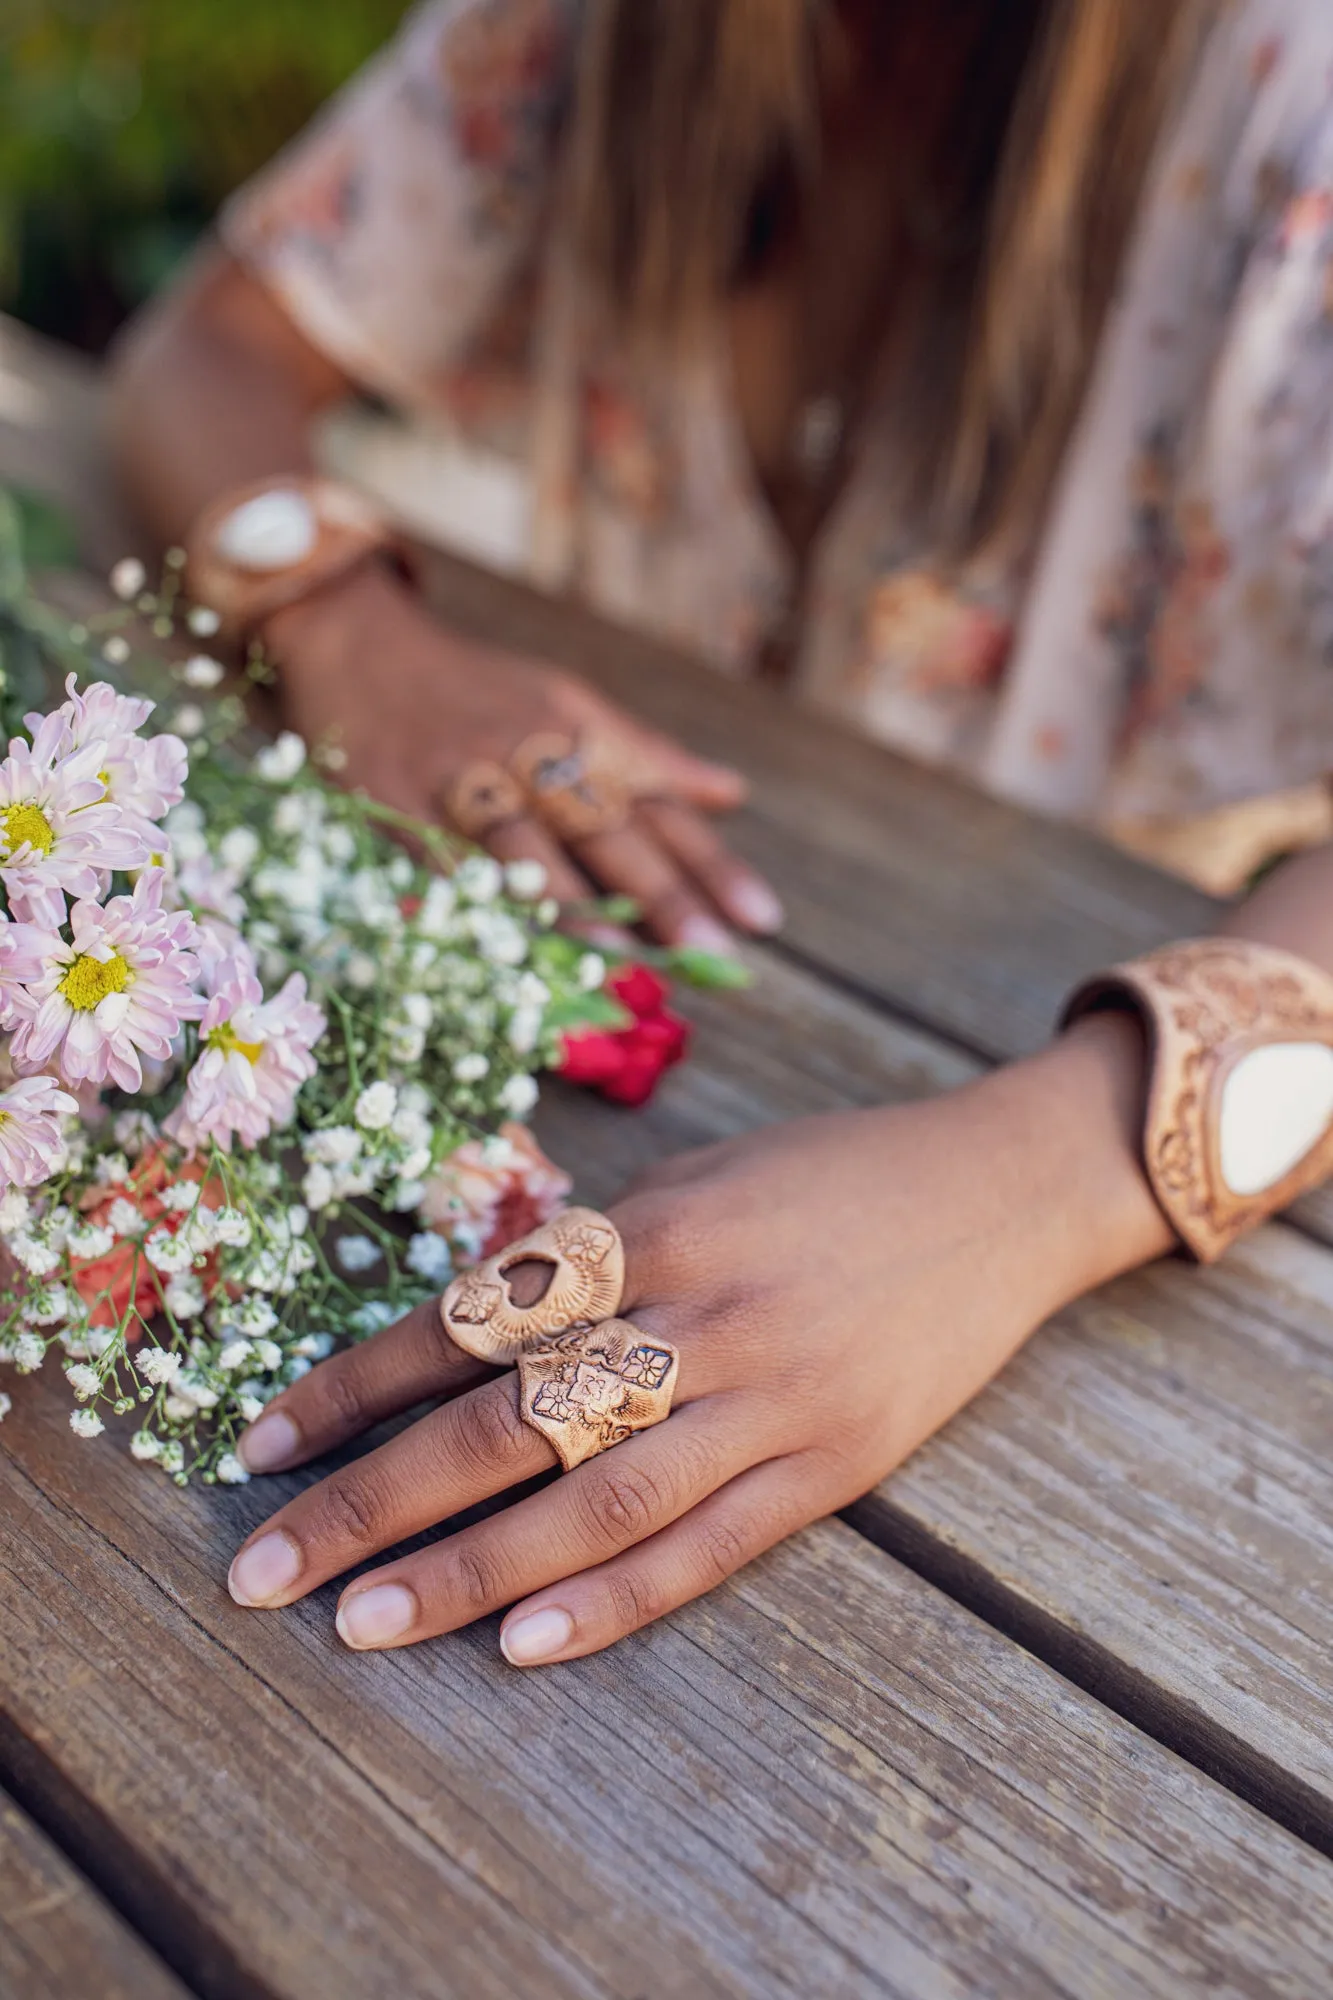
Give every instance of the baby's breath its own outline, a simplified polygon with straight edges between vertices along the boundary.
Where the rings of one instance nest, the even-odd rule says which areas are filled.
[[[141,984],[121,975],[112,952],[138,948],[139,933],[125,926],[92,958],[57,963],[70,1011],[96,986],[98,1001],[144,990],[150,945],[198,998],[160,1045],[124,1043],[118,1069],[81,1082],[83,1112],[49,1109],[28,1153],[0,1152],[0,1238],[11,1274],[0,1293],[0,1361],[22,1378],[54,1356],[74,1399],[71,1429],[91,1440],[112,1416],[134,1416],[121,1435],[135,1459],[177,1481],[244,1482],[237,1438],[273,1398],[345,1342],[364,1338],[430,1296],[482,1245],[486,1221],[455,1192],[472,1177],[483,1191],[507,1170],[481,1143],[507,1121],[527,1119],[537,1102],[536,1072],[557,1053],[562,1032],[596,1013],[603,962],[558,932],[540,863],[499,864],[329,781],[346,751],[285,732],[266,745],[248,740],[244,710],[207,645],[220,628],[213,611],[180,604],[181,564],[171,560],[159,587],[132,557],[111,572],[117,608],[74,627],[31,595],[1,492],[0,555],[18,585],[0,602],[0,655],[10,627],[55,670],[84,682],[78,726],[111,732],[99,810],[138,814],[141,862],[161,872],[163,918],[145,913]],[[41,705],[41,691],[0,680],[1,735],[28,742],[24,713]],[[136,615],[158,636],[185,636],[178,668],[132,657]],[[45,920],[64,938],[79,862],[52,873]],[[160,692],[159,739],[143,734],[148,705],[105,685],[110,665],[123,685]],[[11,794],[31,840],[48,841],[20,789]],[[241,1115],[253,1084],[261,1088],[262,1118]],[[269,675],[257,653],[246,671],[258,683]],[[124,874],[94,901],[125,894]]]

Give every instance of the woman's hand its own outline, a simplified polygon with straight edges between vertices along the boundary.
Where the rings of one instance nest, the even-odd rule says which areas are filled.
[[[623,1316],[680,1351],[679,1383],[671,1416],[500,1512],[358,1579],[342,1593],[337,1629],[354,1648],[410,1645],[511,1605],[501,1644],[514,1665],[589,1654],[705,1591],[785,1535],[865,1493],[976,1392],[1048,1312],[1095,1282],[1166,1249],[1170,1238],[1137,1164],[1133,1138],[1141,1059],[1135,1026],[1114,1016],[1090,1020],[1049,1053],[933,1103],[802,1121],[672,1161],[612,1211],[627,1250]],[[431,1414],[290,1502],[245,1544],[231,1568],[231,1593],[243,1605],[282,1606],[399,1542],[553,1468],[555,1452],[520,1416],[514,1371],[495,1374],[451,1344],[431,1303],[362,1346],[333,1358],[279,1398],[241,1440],[244,1463],[257,1472],[298,1465],[425,1399],[445,1398]]]
[[[564,845],[533,816],[510,818],[487,843],[500,859],[535,858],[546,867],[551,893],[567,904],[587,901],[599,890],[629,895],[640,908],[647,930],[665,943],[728,951],[732,945],[718,915],[749,931],[773,931],[781,921],[781,907],[766,883],[727,850],[706,816],[739,805],[746,789],[737,771],[703,761],[630,718],[573,674],[451,635],[386,571],[369,569],[271,618],[265,637],[281,664],[285,703],[293,725],[310,741],[335,739],[347,758],[345,781],[422,820],[438,818],[448,789],[470,765],[507,762],[525,739],[548,733],[599,746],[645,795],[623,829]]]

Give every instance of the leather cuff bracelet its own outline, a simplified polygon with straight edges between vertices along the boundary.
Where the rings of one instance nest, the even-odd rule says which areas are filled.
[[[389,557],[407,574],[406,558],[398,537],[383,516],[353,488],[319,477],[297,475],[265,480],[226,494],[202,512],[186,539],[186,588],[192,601],[217,613],[227,637],[247,642],[266,618],[376,557]]]
[[[1240,1236],[1333,1173],[1333,978],[1295,955],[1244,941],[1211,938],[1170,946],[1096,976],[1072,995],[1061,1020],[1064,1027],[1098,1009],[1128,1008],[1142,1019],[1148,1036],[1150,1063],[1144,1142],[1145,1166],[1156,1198],[1182,1243],[1200,1262],[1213,1262]]]

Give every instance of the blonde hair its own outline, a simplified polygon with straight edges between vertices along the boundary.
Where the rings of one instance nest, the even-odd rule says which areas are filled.
[[[967,269],[949,274],[965,299],[966,331],[952,381],[921,405],[936,412],[920,450],[933,475],[939,529],[961,547],[1026,536],[1043,509],[1078,410],[1163,116],[1210,7],[1205,0],[991,0],[990,40],[952,139],[950,183],[963,186],[972,225]],[[585,268],[631,336],[686,341],[743,273],[764,204],[799,198],[818,153],[818,48],[831,0],[588,0],[579,68],[572,191],[576,237]],[[902,21],[921,0],[881,0],[884,21]]]

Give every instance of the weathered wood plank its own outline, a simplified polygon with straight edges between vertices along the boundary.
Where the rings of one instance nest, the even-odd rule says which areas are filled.
[[[1021,1633],[1026,1641],[1327,1846],[1333,1844],[1333,1473],[1328,1450],[1333,1408],[1333,1254],[1276,1224],[1210,1273],[1167,1262],[1073,1308],[1042,1333],[981,1398],[852,1516],[858,1526]],[[690,998],[701,1029],[694,1060],[668,1081],[655,1104],[633,1118],[557,1093],[543,1108],[543,1135],[559,1156],[575,1163],[587,1198],[604,1202],[648,1160],[778,1118],[848,1103],[895,1102],[958,1083],[980,1066],[789,968],[768,964],[748,994]]]
[[[0,1992],[10,2000],[141,2000],[186,2000],[186,1990],[89,1886],[51,1842],[4,1793],[0,1792]]]
[[[712,1995],[1097,1996],[1314,1993],[1333,1951],[1333,1867],[837,1523],[809,1532],[700,1604],[603,1658],[523,1677],[500,1664],[492,1626],[405,1655],[351,1656],[332,1637],[329,1592],[280,1618],[245,1615],[227,1602],[220,1585],[228,1550],[271,1500],[271,1492],[177,1494],[103,1445],[91,1452],[68,1433],[54,1385],[32,1384],[7,1422],[0,1499],[6,1530],[0,1584],[0,1667],[8,1757],[28,1753],[28,1793],[44,1785],[71,1851],[95,1853],[103,1883],[149,1935],[167,1926],[174,1956],[205,1995],[361,1996]]]

